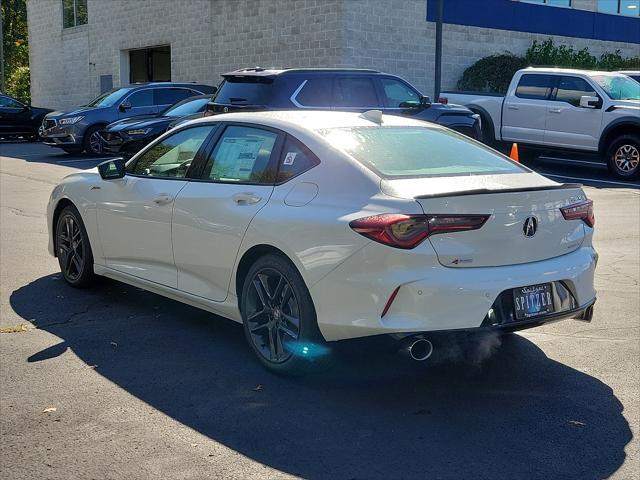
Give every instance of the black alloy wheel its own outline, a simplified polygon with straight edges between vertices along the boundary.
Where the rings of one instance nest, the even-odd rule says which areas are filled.
[[[269,254],[257,260],[246,275],[241,296],[241,309],[245,334],[248,342],[262,364],[272,371],[283,373],[297,373],[322,363],[328,352],[317,325],[315,310],[309,293],[300,274],[289,260],[279,255]]]
[[[93,279],[93,258],[91,249],[86,231],[78,212],[74,207],[68,206],[63,209],[58,218],[57,222],[55,243],[57,255],[61,271],[65,280],[72,286],[77,287],[83,287],[88,285]]]

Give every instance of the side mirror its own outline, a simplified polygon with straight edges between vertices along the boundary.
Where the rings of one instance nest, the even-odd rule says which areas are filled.
[[[124,102],[119,105],[119,109],[121,112],[125,112],[130,109],[132,108],[131,104],[127,102]]]
[[[102,179],[105,180],[110,180],[122,178],[125,176],[126,172],[125,166],[125,162],[123,158],[117,158],[109,160],[103,162],[98,165],[98,170]]]
[[[426,108],[431,106],[432,102],[429,96],[421,96],[420,100],[420,104],[424,107]]]
[[[580,107],[585,108],[593,109],[600,108],[601,106],[600,98],[595,96],[582,96],[580,97],[580,101],[579,103]]]

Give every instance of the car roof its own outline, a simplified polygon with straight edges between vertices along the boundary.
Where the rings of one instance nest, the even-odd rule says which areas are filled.
[[[133,84],[124,85],[123,88],[130,88],[153,87],[173,87],[177,86],[182,87],[190,87],[207,86],[207,85],[195,83],[196,82],[138,82]]]
[[[364,113],[354,112],[322,111],[296,110],[286,110],[284,111],[240,112],[236,112],[206,117],[191,121],[188,125],[224,122],[234,122],[253,123],[282,130],[295,135],[297,133],[302,134],[330,128],[365,127],[380,126],[384,127],[397,126],[417,126],[438,129],[444,128],[435,124],[393,115],[382,115],[382,124],[377,123],[364,117]]]
[[[296,73],[340,73],[371,74],[380,74],[381,72],[371,69],[343,68],[271,68],[267,69],[260,67],[248,68],[240,69],[222,74],[223,77],[232,76],[245,76],[266,77],[271,78],[282,75]]]
[[[621,73],[627,75],[631,74],[632,75],[640,75],[640,70],[620,70],[615,72],[616,73]]]
[[[539,73],[558,74],[558,73],[586,75],[589,76],[594,75],[609,74],[617,74],[623,72],[618,72],[598,71],[594,70],[574,69],[567,68],[545,67],[528,67],[519,71],[525,73]]]

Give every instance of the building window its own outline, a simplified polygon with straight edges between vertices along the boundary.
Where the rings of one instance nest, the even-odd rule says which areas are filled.
[[[63,14],[63,28],[68,28],[86,24],[88,16],[87,13],[87,0],[62,0]]]
[[[552,6],[567,7],[571,7],[572,5],[572,0],[521,0],[530,3],[535,3],[548,5]]]
[[[604,13],[626,15],[624,16],[640,17],[640,0],[598,0],[598,11]]]

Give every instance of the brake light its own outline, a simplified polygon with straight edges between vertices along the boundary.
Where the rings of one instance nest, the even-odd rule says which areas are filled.
[[[406,249],[413,249],[429,236],[435,234],[474,230],[481,228],[490,216],[486,215],[417,215],[395,214],[382,214],[354,220],[350,223],[350,227],[359,234],[383,244],[397,248]]]
[[[595,223],[595,218],[593,210],[593,203],[591,199],[583,202],[560,208],[563,217],[567,220],[581,220],[590,227],[593,228]]]
[[[439,97],[438,99],[438,103],[444,104],[448,104],[448,98],[446,97]]]

